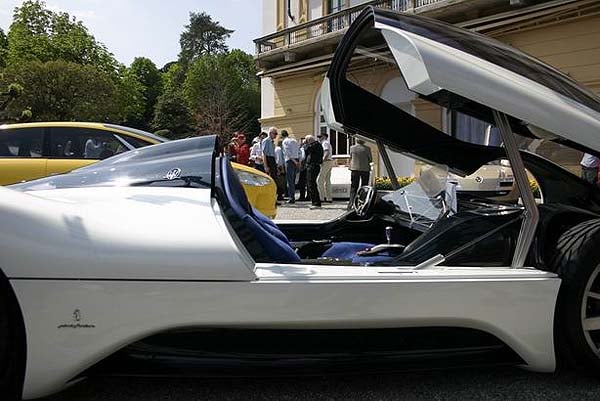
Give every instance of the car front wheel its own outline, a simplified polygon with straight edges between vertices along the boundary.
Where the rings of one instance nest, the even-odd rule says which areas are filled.
[[[21,399],[25,364],[24,358],[25,354],[25,342],[23,325],[19,308],[14,294],[8,280],[0,273],[0,393],[2,401],[12,401]]]
[[[559,358],[559,362],[566,362],[574,367],[581,368],[586,371],[600,371],[600,218],[581,223],[568,230],[559,237],[555,254],[551,262],[551,269],[560,275],[562,282],[558,299],[556,321],[555,325],[556,329],[557,351]]]

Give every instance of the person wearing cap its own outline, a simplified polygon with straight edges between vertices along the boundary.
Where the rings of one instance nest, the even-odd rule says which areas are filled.
[[[317,179],[319,193],[323,202],[332,202],[331,172],[333,165],[332,152],[332,148],[328,140],[328,133],[321,133],[318,137],[323,149],[323,158],[319,175]]]
[[[242,133],[238,133],[236,137],[237,151],[236,156],[237,154],[237,163],[245,165],[249,164],[250,149],[246,141],[246,136]]]

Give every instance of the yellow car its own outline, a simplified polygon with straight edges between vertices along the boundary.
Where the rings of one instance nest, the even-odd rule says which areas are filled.
[[[4,125],[0,126],[0,185],[6,185],[35,179],[51,175],[64,173],[93,163],[116,154],[142,147],[168,141],[164,138],[141,130],[111,124],[78,122],[41,122]],[[276,216],[276,186],[271,177],[253,168],[233,163],[234,168],[238,174],[251,204],[262,213],[272,218]]]
[[[254,168],[240,164],[231,163],[238,176],[243,186],[248,199],[252,205],[262,213],[271,218],[275,218],[277,211],[276,203],[277,193],[277,188],[273,179],[268,175]]]

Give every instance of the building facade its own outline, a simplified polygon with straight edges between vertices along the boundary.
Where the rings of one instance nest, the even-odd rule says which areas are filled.
[[[488,35],[522,50],[558,68],[594,91],[600,94],[600,0],[560,0],[544,1],[522,0],[263,0],[263,37],[256,39],[256,59],[260,70],[262,102],[261,126],[284,128],[297,137],[328,131],[336,158],[343,161],[353,140],[344,133],[333,131],[325,125],[320,109],[319,90],[335,48],[348,27],[365,5],[370,5],[433,17]],[[418,99],[407,89],[397,71],[369,71],[355,78],[392,103],[412,113],[428,123],[449,133],[462,121],[460,116],[449,115],[447,111]],[[576,170],[580,154],[551,147],[546,150],[547,156]],[[398,174],[410,175],[411,165],[407,164]]]

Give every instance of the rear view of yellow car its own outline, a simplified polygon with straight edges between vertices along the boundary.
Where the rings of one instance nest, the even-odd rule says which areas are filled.
[[[38,123],[13,124],[0,126],[0,185],[7,185],[67,172],[126,151],[167,141],[167,139],[141,130],[110,124],[79,122],[42,122]],[[272,218],[276,216],[276,185],[268,175],[246,166],[234,164],[234,168],[239,175],[246,193],[253,206],[264,214]]]

